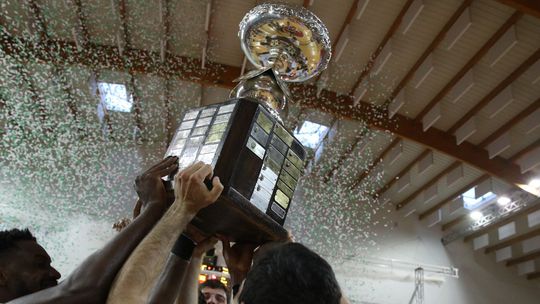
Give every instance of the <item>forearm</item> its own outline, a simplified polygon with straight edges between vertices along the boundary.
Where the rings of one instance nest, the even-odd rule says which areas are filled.
[[[147,303],[157,303],[161,304],[170,303],[174,303],[178,295],[179,291],[178,287],[182,285],[186,278],[187,272],[189,268],[189,261],[178,257],[174,254],[170,254],[164,269],[159,277],[150,293]]]
[[[202,254],[198,254],[193,256],[190,262],[183,281],[180,288],[180,292],[176,302],[176,304],[197,304],[199,295],[198,288],[198,277],[200,273],[200,267],[202,263]]]
[[[158,223],[133,252],[126,263],[125,263],[117,277],[109,294],[108,303],[145,303],[150,291],[156,279],[162,270],[169,252],[173,244],[180,234],[195,215],[185,210],[183,202],[175,202],[169,209]]]

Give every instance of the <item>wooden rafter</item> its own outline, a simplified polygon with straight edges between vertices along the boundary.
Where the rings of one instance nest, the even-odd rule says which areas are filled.
[[[533,206],[516,212],[502,220],[494,223],[493,224],[476,231],[464,237],[464,242],[467,242],[490,231],[491,230],[496,229],[513,221],[517,218],[534,212],[540,209],[540,203],[537,201]]]
[[[523,13],[531,15],[540,18],[540,2],[536,0],[496,0],[515,9]]]
[[[486,247],[484,251],[487,254],[495,251],[515,244],[533,237],[540,235],[540,228],[538,228],[525,233],[521,234],[511,238],[505,241]]]
[[[401,23],[403,17],[411,5],[414,0],[407,0],[400,12],[379,44],[372,54],[366,65],[362,70],[362,71],[350,92],[349,95],[353,96],[355,91],[362,82],[370,73],[374,65],[377,58],[383,49],[390,39],[398,29]]]
[[[39,40],[40,42],[44,42],[48,40],[49,39],[43,15],[42,15],[40,7],[39,7],[35,1],[36,0],[26,0],[28,5],[28,7],[31,13],[35,23],[33,24],[36,26],[38,33]]]
[[[479,146],[484,147],[486,146],[514,127],[518,123],[525,118],[540,108],[540,97],[536,100],[509,121],[503,125],[498,129],[492,133],[479,144]]]
[[[466,191],[475,186],[488,179],[489,175],[485,174],[476,179],[470,183],[451,194],[449,195],[444,199],[419,215],[419,219],[421,220],[432,214],[441,208]]]
[[[447,132],[452,134],[458,129],[465,123],[475,115],[483,108],[494,98],[507,87],[511,84],[533,65],[536,61],[540,59],[540,49],[539,49],[531,55],[519,66],[508,76],[503,80],[483,98],[471,109],[456,122]]]
[[[464,0],[462,3],[446,23],[419,58],[403,78],[387,99],[387,103],[394,99],[399,93],[406,85],[414,75],[418,69],[422,64],[428,57],[438,46],[444,39],[447,33],[457,20],[470,5],[473,0]]]
[[[377,197],[381,195],[386,191],[392,187],[398,180],[410,170],[412,169],[412,167],[431,152],[433,152],[429,149],[426,149],[405,167],[397,174],[393,177],[382,187],[375,194]]]
[[[426,211],[420,214],[419,218],[422,219],[433,213],[447,204],[453,199],[457,197],[469,189],[477,185],[490,177],[487,173],[476,180],[444,199],[443,201],[430,208]],[[540,145],[540,138],[532,145],[527,147],[515,155],[519,155],[523,153],[523,151],[527,151],[531,150],[531,147],[535,147],[535,145]],[[515,187],[527,191],[528,189],[525,184],[524,188],[520,187]],[[514,159],[514,155],[510,160]],[[540,195],[536,194],[536,196],[540,196]],[[514,184],[513,186],[518,186]]]
[[[353,144],[349,145],[346,150],[338,159],[338,160],[334,166],[327,172],[323,178],[323,180],[325,183],[329,181],[346,160],[356,148],[368,131],[367,129],[357,136]]]
[[[518,166],[498,157],[490,159],[486,151],[470,143],[465,142],[458,146],[452,135],[437,129],[432,128],[424,132],[421,124],[397,113],[391,121],[386,118],[385,110],[362,101],[355,106],[353,98],[324,90],[317,96],[317,88],[312,85],[304,84],[291,86],[291,90],[294,96],[298,96],[299,106],[309,108],[315,108],[338,117],[364,121],[367,126],[378,129],[392,132],[401,137],[454,157],[502,180],[520,187],[527,184],[529,176],[521,174]],[[96,69],[101,68],[119,70],[127,70],[132,73],[141,73],[145,74],[154,73],[160,76],[173,75],[185,80],[231,88],[234,86],[233,80],[239,75],[240,68],[216,63],[210,63],[205,70],[195,69],[193,65],[200,66],[200,60],[179,56],[169,56],[166,63],[156,62],[145,58],[157,58],[155,52],[129,49],[120,57],[117,47],[92,44],[79,52],[73,42],[59,41],[50,41],[45,45],[36,46],[32,43],[20,38],[15,38],[4,32],[1,38],[1,45],[7,54],[18,56],[28,56],[38,60],[53,64],[75,64],[86,65]]]
[[[81,0],[72,0],[74,4],[77,17],[78,27],[82,40],[82,45],[83,47],[88,43],[90,38],[89,35],[88,29],[86,25],[86,20],[85,16],[83,12]]]
[[[445,231],[451,228],[465,220],[465,219],[469,217],[469,214],[463,214],[458,217],[442,225],[442,231]]]
[[[538,99],[508,122],[502,126],[491,135],[489,136],[478,145],[483,148],[484,148],[490,143],[504,133],[511,129],[516,124],[534,111],[540,107],[540,99]],[[400,208],[399,205],[404,206],[409,203],[413,199],[424,190],[433,184],[434,180],[437,180],[441,178],[460,164],[460,162],[455,162],[449,167],[438,175],[431,181],[425,185],[420,188],[400,203],[398,203],[398,209]],[[461,221],[457,219],[453,221],[442,226],[444,231]],[[518,155],[524,155],[536,147],[533,143],[528,149],[523,150],[524,154],[519,153]],[[415,163],[421,159],[419,158],[411,163]],[[514,157],[510,161],[514,162]],[[461,218],[462,221],[465,218]]]
[[[398,210],[404,207],[414,200],[413,199],[425,190],[435,184],[437,184],[440,179],[445,176],[450,172],[455,169],[461,165],[461,162],[458,161],[453,163],[433,178],[431,179],[425,184],[419,188],[406,198],[402,201],[400,202],[396,205],[396,209]]]
[[[540,271],[538,271],[531,273],[527,274],[527,280],[532,280],[540,278]]]
[[[537,139],[536,141],[527,147],[516,154],[510,158],[510,161],[515,162],[531,152],[539,148],[540,148],[540,139]]]
[[[532,260],[537,259],[535,258],[540,258],[540,251],[536,251],[529,253],[522,256],[510,259],[506,261],[506,265],[507,267],[516,265],[522,263]]]
[[[355,17],[358,6],[360,0],[355,0],[349,10],[345,20],[340,29],[337,36],[334,40],[332,46],[332,51],[335,52],[337,46],[344,32],[351,22],[354,17]],[[316,77],[316,81],[317,81],[321,78],[322,74],[327,71],[323,71]]]
[[[443,99],[458,82],[466,73],[470,71],[501,37],[505,34],[507,30],[517,22],[524,14],[517,12],[510,16],[506,21],[490,38],[460,70],[435,96],[423,109],[416,117],[416,121],[421,121],[423,117],[439,102]]]
[[[376,157],[373,161],[371,161],[368,167],[360,174],[356,180],[352,185],[351,188],[355,188],[356,187],[361,183],[364,178],[368,176],[371,171],[379,164],[394,147],[400,143],[401,139],[397,136],[381,153],[380,155]]]

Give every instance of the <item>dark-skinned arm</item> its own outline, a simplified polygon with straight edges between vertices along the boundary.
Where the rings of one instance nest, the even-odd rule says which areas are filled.
[[[177,158],[167,158],[148,170],[136,179],[136,189],[144,206],[144,211],[128,226],[118,234],[101,249],[90,256],[64,281],[58,285],[14,300],[8,303],[19,304],[25,304],[29,303],[36,304],[41,303],[45,304],[52,303],[58,304],[69,303],[105,303],[111,286],[118,272],[132,252],[150,231],[163,214],[166,208],[166,193],[160,176],[164,176],[177,170]]]

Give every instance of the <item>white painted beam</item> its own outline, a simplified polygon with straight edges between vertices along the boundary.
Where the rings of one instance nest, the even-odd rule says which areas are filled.
[[[488,63],[491,67],[495,66],[518,42],[515,30],[515,26],[513,26],[507,30],[492,47],[485,56]]]
[[[519,164],[521,171],[522,174],[527,172],[535,168],[540,165],[540,148],[539,148],[527,154],[518,160],[517,163]]]
[[[484,108],[483,111],[490,119],[494,118],[496,115],[502,111],[509,105],[514,101],[514,96],[511,85],[509,85],[489,102]]]
[[[416,89],[420,87],[422,84],[432,72],[433,72],[434,68],[432,60],[432,55],[429,55],[423,62],[419,67],[415,73],[415,84],[414,88]]]
[[[452,187],[464,177],[463,165],[461,164],[449,172],[446,176],[447,187]]]
[[[467,31],[472,25],[469,8],[467,8],[460,16],[448,31],[445,37],[445,41],[447,46],[447,50],[450,50],[459,40]]]
[[[507,132],[502,135],[496,139],[487,146],[488,153],[489,155],[489,159],[491,159],[499,155],[511,147],[511,143],[510,136],[508,132]]]
[[[473,69],[471,69],[461,78],[451,90],[448,95],[448,98],[450,102],[455,104],[456,103],[467,93],[472,89],[475,83],[474,80],[474,73]]]
[[[391,118],[396,114],[405,103],[405,92],[406,91],[402,90],[401,91],[392,101],[388,106],[388,114],[389,118]]]
[[[393,46],[392,39],[389,39],[386,44],[383,48],[378,57],[375,63],[374,70],[373,68],[373,73],[374,75],[378,75],[383,68],[384,66],[390,58],[393,52]]]
[[[426,131],[436,123],[442,116],[440,103],[436,103],[430,110],[430,111],[425,114],[422,118],[423,131],[425,132]]]
[[[434,165],[434,158],[433,151],[429,151],[428,154],[421,159],[419,161],[417,166],[418,174],[419,176],[423,175],[426,171]]]
[[[455,134],[457,145],[459,145],[462,143],[475,133],[477,132],[476,121],[476,117],[474,116],[456,130]]]
[[[527,135],[533,132],[540,127],[540,109],[539,109],[532,113],[523,120],[521,124],[526,131]]]
[[[403,17],[402,20],[400,28],[401,28],[401,32],[404,36],[408,32],[420,14],[423,10],[425,6],[422,0],[414,0]]]

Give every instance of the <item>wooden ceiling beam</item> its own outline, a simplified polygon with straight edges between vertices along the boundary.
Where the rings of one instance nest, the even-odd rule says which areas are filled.
[[[506,261],[506,266],[508,267],[516,265],[522,263],[532,260],[537,259],[535,258],[540,258],[540,250],[523,255],[523,256],[513,258]]]
[[[438,174],[437,175],[415,191],[405,199],[396,205],[396,209],[398,210],[404,207],[414,200],[415,196],[416,197],[426,189],[430,187],[435,184],[437,184],[439,180],[447,174],[461,165],[461,162],[457,161],[456,161],[449,166]]]
[[[508,76],[503,80],[481,100],[471,109],[456,122],[447,132],[453,135],[457,129],[458,129],[465,123],[475,115],[483,108],[494,98],[507,87],[513,83],[517,79],[526,71],[538,60],[540,59],[540,49],[536,49],[538,50],[532,54],[519,66]]]
[[[460,70],[430,101],[416,117],[416,121],[421,121],[424,116],[439,102],[444,98],[463,76],[469,72],[491,48],[506,32],[512,26],[524,15],[520,12],[516,12],[511,16],[506,21],[475,54],[469,60]]]
[[[505,133],[509,131],[522,120],[540,108],[540,98],[532,103],[526,108],[516,115],[510,120],[494,132],[492,133],[478,145],[482,147],[485,147]]]
[[[88,29],[86,25],[86,18],[83,12],[81,0],[72,0],[75,7],[77,18],[79,32],[81,36],[82,40],[82,47],[86,46],[87,44],[90,40]]]
[[[370,73],[374,65],[377,58],[387,43],[394,34],[398,29],[405,14],[411,5],[414,0],[407,0],[400,12],[379,44],[370,57],[367,63],[362,70],[362,71],[350,92],[349,95],[353,96],[355,91],[362,82]]]
[[[235,85],[233,81],[239,73],[241,68],[210,62],[205,70],[195,68],[200,66],[200,60],[179,56],[169,56],[164,64],[150,59],[158,57],[155,52],[141,50],[129,49],[121,56],[118,52],[118,47],[92,44],[80,51],[76,48],[75,43],[63,41],[50,41],[46,44],[37,46],[23,39],[13,37],[3,31],[1,39],[1,45],[7,54],[22,57],[31,57],[52,64],[74,64],[85,65],[95,69],[127,70],[131,73],[154,74],[161,76],[169,75],[174,77],[203,84],[214,85],[231,88]],[[449,155],[511,184],[521,186],[527,184],[528,179],[526,175],[522,175],[518,166],[498,157],[490,159],[486,151],[468,142],[456,145],[453,136],[440,130],[432,128],[424,132],[421,124],[399,114],[395,115],[391,121],[387,119],[386,111],[366,102],[361,102],[355,106],[351,97],[324,90],[317,95],[317,86],[307,84],[299,85],[291,85],[291,92],[298,97],[299,106],[321,110],[339,117],[363,121],[370,127],[395,133],[396,135]]]
[[[485,254],[488,254],[497,250],[507,247],[536,236],[540,235],[540,228],[535,229],[522,234],[516,236],[499,243],[486,247],[484,251]]]
[[[349,25],[356,14],[360,0],[355,0],[349,10],[345,20],[340,29],[336,38],[333,42],[332,47],[332,51],[335,52],[338,44],[344,32]],[[316,78],[316,83],[322,77],[323,73],[327,72],[327,70],[325,70],[319,74]]]
[[[356,180],[351,187],[351,188],[355,188],[361,183],[364,178],[368,176],[371,171],[382,161],[385,157],[396,145],[400,143],[401,139],[397,136],[381,153],[381,154],[374,159],[369,165],[359,176]]]
[[[42,42],[46,42],[49,38],[45,21],[40,8],[36,2],[35,0],[26,0],[33,19],[34,19],[34,26],[35,26],[38,33],[39,41]]]
[[[464,0],[458,8],[446,23],[419,58],[403,78],[387,99],[386,104],[390,103],[399,93],[406,85],[415,74],[418,69],[422,64],[428,57],[439,45],[444,39],[447,33],[457,20],[470,5],[472,2],[472,0]]]
[[[527,280],[532,280],[540,278],[540,271],[538,271],[531,273],[527,274]]]
[[[455,198],[457,197],[471,188],[474,187],[482,182],[486,180],[490,177],[489,175],[485,174],[476,179],[470,183],[451,194],[449,195],[444,199],[419,215],[419,220],[421,220],[432,214],[447,204]]]
[[[497,1],[502,3],[515,9],[525,14],[526,14],[540,18],[540,2],[537,0],[497,0]]]
[[[345,152],[340,155],[336,164],[327,172],[323,178],[323,182],[326,183],[330,180],[337,171],[342,165],[347,158],[351,156],[351,154],[356,148],[362,139],[366,134],[369,130],[367,129],[357,136],[353,144],[349,145]]]
[[[376,192],[376,197],[380,196],[381,195],[386,191],[392,187],[399,179],[400,178],[410,170],[411,170],[413,166],[417,163],[423,158],[427,156],[431,151],[430,149],[426,149],[420,154],[412,161],[397,174],[392,178],[382,187]]]
[[[494,223],[472,233],[464,237],[464,242],[467,242],[486,233],[487,233],[491,230],[496,229],[513,221],[517,218],[521,216],[529,214],[534,212],[540,210],[540,202],[538,199],[531,207],[520,210],[514,213],[500,221]]]

